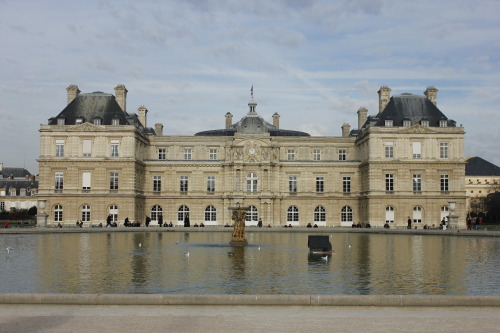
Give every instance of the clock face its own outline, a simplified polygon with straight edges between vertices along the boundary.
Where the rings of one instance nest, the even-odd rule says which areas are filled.
[[[256,153],[255,152],[255,150],[256,149],[253,148],[249,149],[249,153],[252,154]]]

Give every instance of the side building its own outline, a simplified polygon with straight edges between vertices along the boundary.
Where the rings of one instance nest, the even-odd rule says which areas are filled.
[[[4,167],[2,162],[0,165],[0,212],[7,212],[13,210],[21,210],[23,209],[27,210],[37,205],[37,196],[38,182],[37,177],[24,168],[18,167]]]
[[[264,225],[278,226],[283,225],[304,226],[309,223],[321,226],[349,226],[358,222],[381,226],[387,221],[394,226],[405,226],[409,216],[417,226],[437,224],[448,212],[449,202],[454,202],[460,225],[465,227],[465,203],[463,146],[464,130],[443,114],[436,106],[437,88],[428,88],[424,95],[403,94],[390,97],[390,88],[382,87],[379,91],[379,112],[371,117],[365,108],[358,109],[358,129],[351,130],[350,124],[342,124],[342,137],[311,136],[307,133],[279,128],[280,115],[275,113],[270,124],[257,113],[257,102],[252,97],[248,104],[248,112],[239,120],[234,122],[232,113],[225,114],[225,126],[221,129],[203,131],[191,136],[163,135],[163,124],[155,124],[153,128],[147,126],[147,108],[140,106],[135,114],[126,112],[126,88],[122,85],[116,86],[114,95],[99,92],[81,94],[76,85],[67,87],[68,104],[64,110],[40,127],[40,177],[39,198],[47,201],[48,223],[74,224],[78,219],[87,224],[103,223],[108,215],[120,223],[126,218],[142,222],[150,215],[154,225],[162,215],[163,221],[182,226],[187,215],[193,224],[218,225],[231,224],[230,206],[248,206],[247,225],[255,225],[260,218]]]

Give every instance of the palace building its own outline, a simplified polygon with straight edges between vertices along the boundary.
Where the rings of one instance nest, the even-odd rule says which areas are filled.
[[[258,115],[256,100],[252,97],[248,103],[248,111],[235,121],[231,113],[225,114],[225,125],[220,129],[211,129],[188,136],[164,134],[162,123],[148,128],[146,107],[140,106],[135,114],[127,112],[126,104],[127,90],[123,85],[116,86],[114,95],[101,92],[81,93],[75,84],[67,88],[67,106],[40,129],[39,186],[38,197],[46,202],[45,212],[49,224],[59,223],[74,225],[77,220],[93,225],[105,222],[108,215],[120,223],[126,218],[144,223],[146,216],[151,216],[153,226],[161,214],[164,222],[182,225],[187,214],[192,224],[219,225],[232,224],[230,207],[247,206],[247,225],[256,225],[260,218],[265,226],[305,226],[309,223],[328,227],[348,226],[360,222],[382,227],[387,221],[393,227],[406,226],[409,216],[415,226],[438,224],[448,213],[449,202],[453,202],[460,227],[465,225],[466,195],[465,191],[464,130],[437,108],[437,89],[429,86],[423,95],[404,94],[391,96],[391,88],[381,87],[379,91],[379,111],[370,117],[366,108],[357,109],[357,128],[353,130],[349,124],[342,124],[342,136],[312,136],[304,132],[280,128],[280,115],[274,113],[271,124]]]

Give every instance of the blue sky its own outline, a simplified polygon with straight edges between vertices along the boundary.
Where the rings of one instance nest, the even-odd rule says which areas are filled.
[[[500,166],[498,113],[500,105],[500,2],[496,0],[411,1],[391,0],[259,0],[249,1],[227,0],[107,1],[0,1],[0,73],[0,161],[6,166],[24,166],[32,172],[38,172],[36,160],[39,154],[39,126],[60,112],[66,105],[66,86],[76,83],[83,93],[98,91],[113,93],[116,84],[125,84],[128,90],[127,112],[135,112],[141,104],[148,108],[148,126],[163,122],[165,135],[193,135],[196,131],[224,128],[226,112],[231,112],[237,121],[246,113],[252,84],[258,105],[257,112],[271,122],[271,114],[279,112],[281,128],[305,131],[311,134],[340,136],[342,123],[350,123],[353,128],[357,126],[357,110],[362,106],[367,107],[370,115],[378,113],[378,90],[381,85],[390,86],[393,95],[406,92],[420,94],[430,85],[438,87],[438,106],[445,115],[465,127],[465,156],[479,156]]]

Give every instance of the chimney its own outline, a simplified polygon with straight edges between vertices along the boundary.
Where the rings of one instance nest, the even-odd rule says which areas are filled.
[[[157,136],[163,136],[163,126],[164,128],[163,124],[160,123],[156,123],[155,126],[155,132]]]
[[[115,98],[117,102],[123,111],[126,112],[126,98],[128,90],[126,88],[123,84],[119,84],[114,88],[115,92]]]
[[[138,116],[139,120],[145,129],[147,126],[146,124],[147,120],[147,114],[148,110],[143,106],[140,106],[138,109]]]
[[[358,116],[358,130],[362,128],[362,127],[365,123],[367,119],[367,115],[368,111],[365,107],[361,107],[357,112]]]
[[[0,173],[4,172],[3,171],[3,163],[0,163]]]
[[[77,85],[71,84],[66,88],[67,92],[67,104],[69,105],[78,95],[81,91],[79,90]]]
[[[273,117],[273,124],[276,129],[279,129],[279,121],[280,115],[278,113],[274,113],[272,117]]]
[[[231,113],[229,112],[227,112],[225,116],[226,120],[225,127],[226,129],[230,128],[230,127],[232,124],[232,117],[233,117]]]
[[[31,175],[31,184],[34,184],[35,182],[35,175]]]
[[[438,89],[432,86],[429,86],[424,93],[427,98],[435,105],[437,106],[437,95]]]
[[[347,123],[344,123],[342,126],[342,137],[349,137],[350,129],[351,126]]]
[[[379,96],[379,112],[382,112],[385,108],[389,102],[390,98],[390,94],[391,90],[390,88],[386,86],[382,86],[379,90],[378,92]]]

